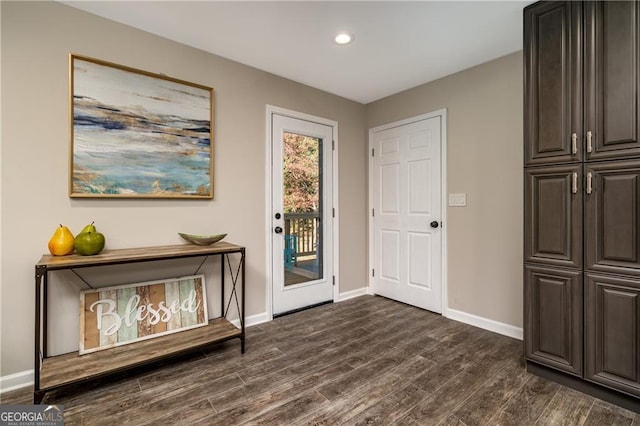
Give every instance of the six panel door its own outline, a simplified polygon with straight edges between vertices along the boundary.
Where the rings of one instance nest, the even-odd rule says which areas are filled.
[[[585,239],[586,269],[600,272],[640,276],[640,160],[596,163],[585,165],[586,184],[585,207]]]
[[[525,109],[526,113],[524,133],[526,141],[525,148],[525,165],[582,161],[580,141],[582,118],[582,88],[580,43],[581,31],[582,7],[580,3],[568,1],[546,2],[534,8],[525,9],[524,23],[525,29]]]
[[[582,174],[580,165],[564,165],[525,169],[525,261],[574,268],[582,268]]]
[[[640,314],[640,281],[626,278],[592,274],[587,274],[585,292],[586,330],[586,363],[585,374],[588,379],[623,391],[635,395],[640,395],[640,340],[639,336]]]
[[[376,294],[435,312],[442,312],[442,233],[440,228],[442,195],[441,186],[441,171],[442,115],[437,115],[373,132],[374,155],[372,164],[373,182],[372,198],[374,207],[373,226],[373,289]]]
[[[636,156],[640,155],[640,138],[638,127],[640,123],[639,93],[640,71],[638,59],[638,51],[640,40],[640,3],[633,1],[584,2],[585,12],[585,119],[586,159],[590,160]]]
[[[577,375],[582,375],[582,272],[527,265],[525,269],[525,356],[529,359]]]

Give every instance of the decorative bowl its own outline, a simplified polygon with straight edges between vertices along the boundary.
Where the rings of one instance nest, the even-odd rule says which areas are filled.
[[[227,234],[209,235],[197,235],[182,233],[178,233],[183,239],[193,244],[198,245],[204,246],[212,244],[217,242],[223,239]]]

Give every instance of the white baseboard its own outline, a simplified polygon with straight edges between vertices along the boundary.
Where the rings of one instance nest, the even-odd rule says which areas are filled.
[[[523,329],[518,327],[496,321],[453,309],[447,309],[444,315],[448,318],[500,334],[517,339],[523,340]]]
[[[34,369],[24,371],[4,376],[0,376],[0,394],[11,391],[34,385],[33,384],[34,376]]]
[[[245,326],[248,327],[270,321],[266,312],[254,315],[245,318]],[[236,327],[240,328],[240,323],[239,319],[229,320]]]
[[[363,287],[358,289],[345,292],[339,294],[337,302],[345,301],[353,298],[368,294],[368,287]]]

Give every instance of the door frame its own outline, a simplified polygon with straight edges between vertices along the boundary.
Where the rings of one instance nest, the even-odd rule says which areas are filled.
[[[339,300],[339,215],[338,202],[339,198],[338,159],[338,122],[336,121],[267,104],[266,109],[266,143],[265,192],[266,196],[265,203],[266,256],[267,285],[266,290],[266,310],[268,322],[273,320],[273,275],[272,266],[273,262],[272,237],[272,213],[273,209],[272,172],[272,116],[275,114],[328,126],[332,128],[333,141],[332,158],[332,197],[331,201],[335,214],[332,218],[333,224],[332,230],[333,236],[332,251],[333,275],[334,279],[333,292],[333,302]],[[327,277],[328,281],[333,278]]]
[[[368,140],[368,184],[369,188],[368,201],[368,224],[369,230],[368,253],[368,282],[367,293],[373,295],[374,294],[374,279],[372,272],[374,261],[374,221],[372,216],[374,195],[373,179],[374,159],[371,154],[374,147],[374,133],[436,117],[441,117],[441,194],[442,198],[441,203],[440,219],[441,223],[441,255],[442,302],[442,316],[448,317],[448,297],[447,248],[447,208],[448,204],[447,195],[447,180],[446,182],[447,171],[446,167],[447,163],[447,110],[444,108],[438,110],[390,123],[382,125],[369,129]]]

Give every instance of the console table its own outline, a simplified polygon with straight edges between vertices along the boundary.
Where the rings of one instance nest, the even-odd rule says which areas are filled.
[[[69,255],[65,256],[44,255],[35,266],[35,311],[34,404],[40,403],[47,392],[62,387],[112,375],[160,360],[195,351],[210,345],[235,338],[240,338],[242,354],[245,348],[245,247],[225,242],[219,242],[209,246],[185,245],[157,246],[129,249],[105,250],[94,256]],[[47,346],[47,313],[49,272],[59,270],[70,270],[100,266],[137,263],[185,258],[205,257],[203,264],[209,256],[219,256],[221,260],[221,316],[210,320],[208,325],[83,355],[76,352],[48,357]],[[233,325],[227,318],[233,300],[238,310],[240,328]],[[230,294],[225,299],[225,260],[229,268],[232,284]],[[232,268],[230,255],[239,255],[238,267]]]

